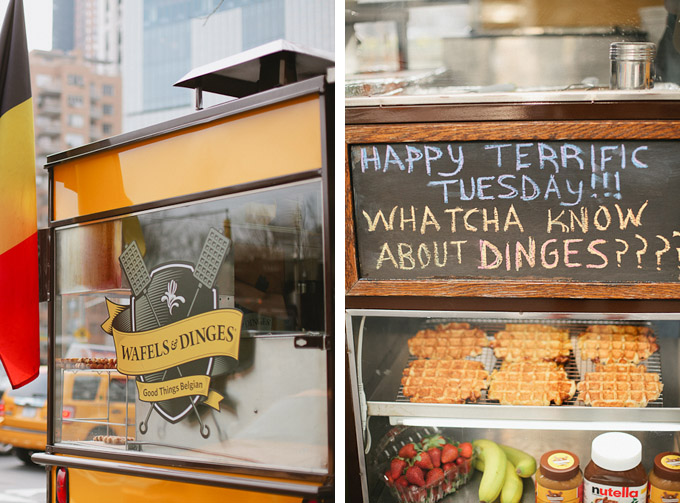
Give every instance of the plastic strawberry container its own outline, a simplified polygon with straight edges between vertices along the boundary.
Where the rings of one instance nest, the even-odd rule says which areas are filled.
[[[423,438],[441,435],[447,442],[456,446],[465,441],[464,439],[456,440],[445,435],[436,428],[398,426],[392,429],[387,433],[376,447],[374,467],[379,477],[388,488],[396,500],[402,503],[433,503],[442,499],[455,491],[470,480],[473,474],[473,468],[476,455],[473,450],[472,458],[466,458],[449,470],[444,472],[444,478],[436,482],[419,487],[411,484],[407,487],[403,487],[388,478],[385,473],[390,470],[391,459],[398,457],[399,450],[409,443],[420,444]]]

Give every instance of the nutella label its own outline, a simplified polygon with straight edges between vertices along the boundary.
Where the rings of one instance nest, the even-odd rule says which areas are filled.
[[[576,488],[563,490],[548,489],[537,483],[536,490],[536,503],[578,503],[582,501],[582,493],[581,495],[582,485],[580,485]]]
[[[645,503],[647,496],[647,484],[636,487],[628,487],[610,486],[594,483],[586,479],[584,482],[584,503]]]
[[[660,489],[650,484],[649,503],[680,503],[679,494],[680,493]]]

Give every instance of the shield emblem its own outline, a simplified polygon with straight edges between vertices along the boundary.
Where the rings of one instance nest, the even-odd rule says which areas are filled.
[[[129,244],[118,259],[128,279],[133,293],[129,309],[112,304],[109,319],[101,326],[105,331],[115,336],[117,326],[120,336],[137,338],[136,333],[152,333],[162,328],[210,311],[218,311],[218,295],[214,285],[221,265],[230,247],[230,240],[214,229],[210,229],[196,266],[184,261],[160,265],[149,273],[135,241]],[[196,405],[203,403],[219,410],[220,395],[214,392],[192,393],[193,387],[176,394],[177,385],[183,378],[204,377],[210,383],[210,377],[227,372],[236,366],[238,355],[238,343],[242,313],[237,311],[238,327],[230,327],[229,340],[236,342],[235,351],[220,348],[217,355],[210,353],[199,353],[190,358],[178,360],[175,364],[161,369],[157,367],[138,370],[128,369],[128,373],[137,374],[138,386],[152,386],[156,399],[150,400],[151,406],[146,418],[140,425],[140,433],[146,433],[149,416],[154,409],[167,421],[176,423],[194,411],[201,427],[201,435],[206,439],[211,431],[202,421]],[[171,344],[173,351],[181,340],[181,345],[192,346],[208,340],[221,342],[228,340],[224,331],[217,336],[208,334],[208,329],[196,326],[179,335],[175,334]],[[172,381],[175,385],[164,387],[165,381]],[[119,354],[119,371],[126,373],[120,367]]]
[[[132,297],[132,326],[133,332],[149,330],[164,326],[197,314],[217,309],[217,291],[213,288],[201,287],[194,275],[194,267],[186,262],[162,265],[150,273],[151,280],[146,289],[146,293],[139,297]],[[139,381],[157,383],[191,375],[211,375],[214,364],[214,357],[209,357],[182,364],[164,371],[138,376]],[[197,403],[203,398],[199,395],[188,396],[153,402],[152,406],[163,418],[172,423],[178,422],[191,412]]]

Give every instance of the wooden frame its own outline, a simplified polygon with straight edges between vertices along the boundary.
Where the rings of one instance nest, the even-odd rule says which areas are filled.
[[[345,285],[347,298],[368,296],[403,297],[455,297],[466,298],[477,297],[593,299],[680,299],[680,283],[639,283],[575,282],[544,280],[469,280],[457,279],[415,280],[367,280],[359,277],[349,154],[349,146],[364,143],[499,140],[671,140],[680,139],[680,120],[674,120],[533,120],[513,120],[469,121],[464,122],[447,122],[346,124],[345,167],[346,256]],[[479,117],[484,117],[483,107],[478,107]],[[371,112],[364,112],[363,117],[371,116]],[[525,107],[515,105],[517,110]]]

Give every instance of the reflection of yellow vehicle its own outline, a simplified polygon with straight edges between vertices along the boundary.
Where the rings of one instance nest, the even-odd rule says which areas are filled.
[[[89,371],[65,370],[64,375],[62,421],[62,440],[91,440],[96,437],[103,436],[127,436],[126,426],[134,428],[134,398],[130,403],[129,398],[134,397],[135,389],[134,379],[129,379],[114,370]]]
[[[39,376],[35,380],[21,388],[14,390],[9,390],[5,392],[0,403],[0,443],[12,445],[14,454],[25,463],[31,463],[31,453],[38,451],[44,451],[46,444],[47,402],[47,367],[41,367]]]
[[[134,400],[127,406],[129,396],[134,397],[135,387],[133,379],[129,379],[115,371],[84,372],[78,371],[65,371],[64,376],[64,400],[62,412],[63,427],[62,432],[63,440],[91,440],[96,437],[117,436],[126,436],[126,426],[134,428]],[[35,381],[17,390],[11,390],[4,394],[0,409],[4,414],[0,427],[0,442],[12,445],[15,455],[26,463],[31,463],[32,452],[45,451],[47,418],[47,371],[45,366]]]

